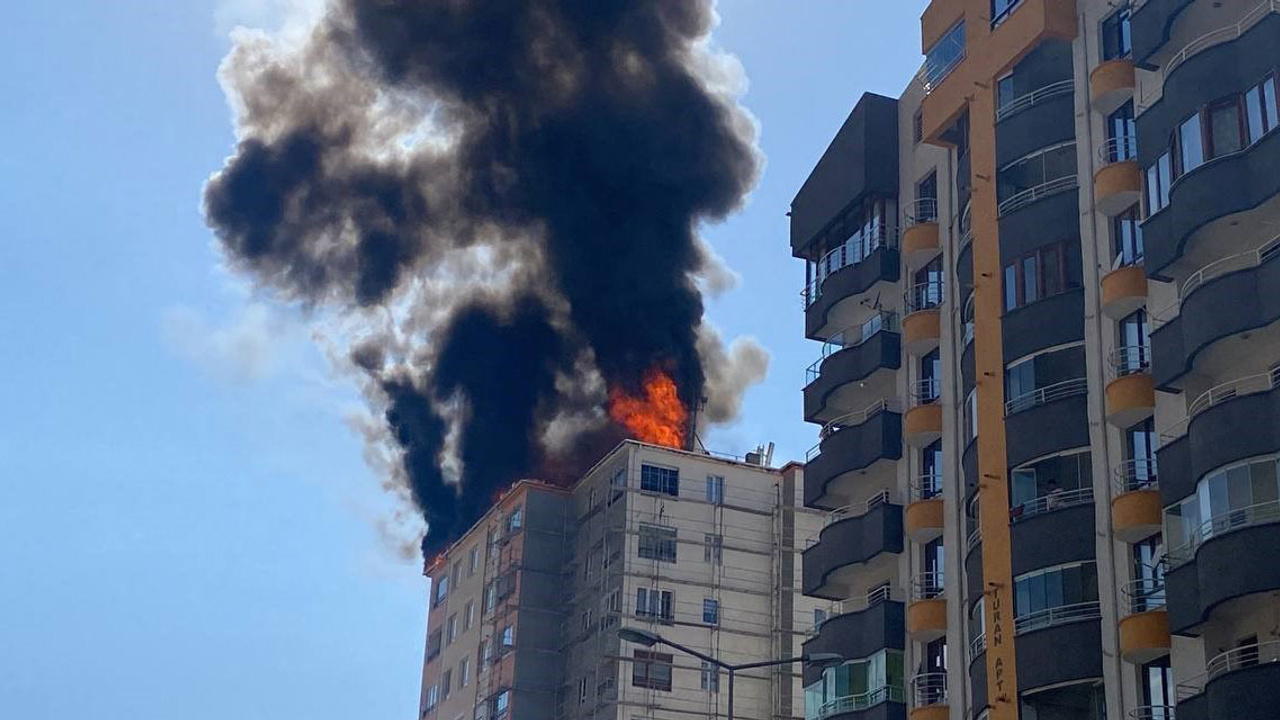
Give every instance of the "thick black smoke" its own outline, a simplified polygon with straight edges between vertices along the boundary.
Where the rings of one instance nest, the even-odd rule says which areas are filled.
[[[240,109],[240,142],[235,154],[206,187],[205,212],[233,265],[307,306],[331,305],[351,311],[416,304],[440,322],[407,330],[428,349],[403,358],[382,338],[365,339],[351,354],[386,406],[385,423],[402,452],[404,476],[429,523],[423,550],[432,553],[481,515],[497,491],[518,477],[580,472],[574,451],[618,437],[618,430],[599,420],[604,386],[637,391],[646,372],[659,367],[673,376],[684,399],[693,403],[707,390],[702,300],[694,279],[706,260],[695,235],[699,223],[721,218],[740,203],[758,175],[751,122],[708,76],[713,59],[704,46],[715,16],[708,0],[335,0],[303,45],[289,49],[256,36],[242,36],[222,72]],[[506,274],[499,283],[451,272],[448,258],[482,246]],[[569,448],[547,448],[546,434],[566,416],[598,420],[579,427]],[[445,470],[450,418],[459,423],[455,450],[462,472],[455,490]],[[432,277],[436,292],[421,292],[425,277]]]

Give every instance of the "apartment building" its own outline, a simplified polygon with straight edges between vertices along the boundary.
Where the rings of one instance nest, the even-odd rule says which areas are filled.
[[[822,427],[805,471],[805,503],[830,512],[819,540],[804,556],[804,592],[840,603],[812,641],[863,663],[806,675],[807,717],[1203,720],[1280,718],[1280,506],[1277,383],[1280,379],[1280,169],[1276,74],[1280,61],[1280,2],[1252,0],[934,0],[921,19],[924,67],[898,100],[864,95],[792,203],[792,254],[806,260],[805,336],[823,344],[805,380],[805,419]]]
[[[518,484],[468,533],[427,569],[436,588],[451,582],[452,589],[433,591],[421,709],[423,718],[602,718],[669,720],[719,717],[727,712],[728,689],[724,675],[692,657],[662,645],[645,647],[620,640],[618,630],[636,627],[732,664],[798,656],[823,603],[800,594],[800,551],[818,533],[822,514],[803,506],[803,468],[797,463],[771,470],[763,453],[732,459],[626,441],[605,456],[569,490],[526,481]],[[798,665],[739,673],[735,683],[736,718],[803,718],[802,668]],[[459,625],[452,644],[447,643],[459,607],[479,612],[470,636]],[[458,687],[459,668],[469,663],[474,681],[464,689]],[[476,548],[482,548],[475,581],[468,575]],[[538,527],[542,545],[528,535]]]

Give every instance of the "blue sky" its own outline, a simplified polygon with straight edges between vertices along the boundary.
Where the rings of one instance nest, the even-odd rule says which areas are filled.
[[[0,715],[31,720],[77,717],[113,719],[412,718],[416,712],[425,621],[425,584],[415,563],[398,557],[378,529],[396,508],[362,458],[363,443],[347,419],[361,405],[347,382],[332,375],[298,315],[223,273],[198,207],[201,184],[232,149],[231,117],[214,75],[233,22],[273,23],[292,0],[196,2],[70,0],[14,4],[0,28],[0,234]],[[803,371],[819,349],[802,339],[801,264],[789,258],[786,211],[793,194],[863,90],[896,95],[919,64],[918,19],[926,0],[877,3],[866,0],[721,0],[717,44],[740,57],[751,85],[743,101],[760,121],[767,168],[745,211],[704,234],[742,279],[737,288],[710,303],[709,315],[728,337],[753,334],[773,353],[769,378],[749,394],[741,422],[711,435],[708,445],[734,453],[773,439],[779,460],[802,456],[816,432],[799,420]]]

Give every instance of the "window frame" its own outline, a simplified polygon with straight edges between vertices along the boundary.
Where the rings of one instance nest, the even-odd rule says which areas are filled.
[[[674,467],[641,463],[641,471],[640,488],[642,492],[657,494],[663,494],[675,497],[679,497],[679,467]]]
[[[634,649],[632,657],[632,686],[648,689],[670,692],[672,688],[672,682],[674,659],[673,654],[647,650]],[[655,668],[666,670],[655,673]]]
[[[1004,265],[1003,280],[1005,286],[1002,293],[1004,300],[1006,314],[1048,298],[1074,290],[1067,271],[1067,259],[1068,243],[1064,241],[1046,245],[1012,259]],[[1053,264],[1057,271],[1053,278],[1057,285],[1057,291],[1050,293],[1046,290],[1049,286],[1044,257],[1049,252],[1056,253],[1056,260]],[[1032,263],[1035,275],[1034,298],[1028,298],[1026,272],[1028,262]],[[1011,271],[1016,284],[1011,298],[1008,286]],[[1012,307],[1008,307],[1011,300],[1015,303]]]
[[[720,613],[720,603],[718,599],[714,598],[703,598],[702,613],[702,617],[704,624],[718,626]]]

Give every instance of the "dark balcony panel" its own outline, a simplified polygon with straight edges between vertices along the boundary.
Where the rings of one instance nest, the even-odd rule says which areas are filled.
[[[966,553],[964,561],[966,576],[966,586],[968,605],[971,609],[973,603],[981,596],[984,590],[982,551],[982,546],[979,542],[972,550]]]
[[[1095,520],[1095,506],[1091,503],[1049,511],[1021,519],[1011,525],[1012,565],[1012,574],[1016,576],[1042,568],[1073,562],[1093,559],[1096,555]]]
[[[1019,257],[1046,245],[1066,241],[1073,247],[1079,248],[1080,206],[1078,188],[1073,188],[1049,196],[1022,207],[999,218],[1000,250],[1002,261]]]
[[[1209,714],[1207,695],[1202,694],[1198,694],[1177,703],[1176,710],[1176,716],[1177,720],[1214,720]],[[1232,715],[1227,717],[1236,717]]]
[[[813,422],[814,416],[826,410],[828,397],[841,386],[864,379],[879,369],[897,370],[901,363],[901,341],[899,333],[883,331],[874,334],[858,345],[842,349],[825,359],[821,365],[821,375],[804,389],[805,420]]]
[[[794,255],[801,256],[808,245],[844,213],[846,209],[870,194],[896,196],[898,189],[898,115],[897,100],[865,92],[791,203],[791,246]]]
[[[1195,231],[1210,222],[1232,214],[1249,210],[1280,193],[1280,172],[1274,172],[1280,165],[1280,133],[1273,132],[1244,152],[1213,160],[1179,179],[1172,187],[1169,206],[1148,219],[1143,226],[1146,267],[1153,278],[1167,280],[1168,276],[1160,274],[1172,263],[1182,256],[1186,242]]]
[[[976,441],[971,441],[967,443],[962,455],[962,461],[965,483],[966,493],[976,487],[978,479],[978,454]]]
[[[970,199],[972,190],[971,165],[972,153],[966,152],[957,156],[956,169],[956,188],[957,200],[956,204],[957,212],[962,212]]]
[[[1081,394],[1046,403],[1011,415],[1006,418],[1007,461],[1012,469],[1033,459],[1065,450],[1090,445],[1087,395]]]
[[[1191,494],[1200,478],[1209,472],[1234,462],[1280,451],[1280,387],[1269,391],[1245,395],[1221,402],[1203,411],[1191,420],[1185,437],[1158,451],[1158,464],[1160,469],[1162,501],[1167,505]],[[1187,470],[1187,475],[1181,469],[1173,470],[1172,485],[1166,489],[1165,475],[1177,461]],[[1177,443],[1185,443],[1187,449],[1170,452]]]
[[[1022,633],[1015,637],[1017,656],[1017,679],[1019,692],[1075,681],[1102,677],[1101,621],[1096,619],[1054,626]]]
[[[976,372],[975,366],[974,343],[970,342],[964,346],[961,356],[961,364],[963,391],[962,397],[967,397],[970,390],[974,389]]]
[[[1164,79],[1163,96],[1136,119],[1138,137],[1154,141],[1139,143],[1139,161],[1142,167],[1149,167],[1168,147],[1168,142],[1156,140],[1170,138],[1182,121],[1209,103],[1232,93],[1243,93],[1276,67],[1275,46],[1280,43],[1280,15],[1270,14],[1237,39],[1215,45],[1192,55]],[[1223,18],[1225,26],[1236,20]],[[1204,30],[1219,30],[1218,25]]]
[[[1179,14],[1191,4],[1193,0],[1150,0],[1136,9],[1131,17],[1132,54],[1136,63],[1148,70],[1158,69],[1147,62],[1151,55],[1158,51],[1169,39],[1173,23]]]
[[[1276,717],[1280,706],[1280,663],[1264,662],[1257,665],[1236,669],[1216,677],[1207,684],[1204,693],[1207,699],[1207,717],[1217,719],[1241,718],[1240,720]],[[1179,704],[1177,711],[1178,720],[1186,720],[1183,710],[1183,704]]]
[[[1276,562],[1275,548],[1280,548],[1280,523],[1270,523],[1226,532],[1203,542],[1192,562],[1169,571],[1166,576],[1166,591],[1171,633],[1185,632],[1204,621],[1218,604],[1243,595],[1280,590],[1280,563]]]
[[[1180,315],[1151,334],[1152,354],[1152,369],[1157,387],[1168,390],[1170,384],[1192,370],[1197,354],[1217,341],[1242,332],[1266,326],[1280,319],[1280,253],[1276,253],[1260,266],[1231,273],[1202,285],[1181,303]]]
[[[818,593],[831,573],[845,566],[863,563],[883,553],[902,553],[904,538],[902,506],[884,503],[876,506],[864,515],[851,517],[832,523],[821,531],[818,542],[803,552],[803,594],[834,600],[842,598]]]
[[[829,618],[820,626],[817,635],[803,644],[803,654],[834,653],[847,658],[865,658],[883,649],[905,650],[905,606],[903,602],[886,601],[875,604],[860,612],[848,613]],[[822,668],[806,665],[803,670],[805,686],[813,683],[821,676]]]
[[[1157,454],[1159,473],[1159,488],[1162,506],[1166,507],[1175,503],[1195,492],[1199,477],[1193,471],[1190,459],[1190,443],[1187,435],[1183,436],[1159,448]]]
[[[841,475],[863,469],[880,460],[899,460],[902,456],[902,422],[900,413],[884,411],[874,415],[860,425],[847,427],[830,435],[821,443],[820,454],[805,465],[805,504],[811,507],[825,494],[826,488],[831,482]]]
[[[860,262],[843,267],[826,278],[822,285],[821,296],[806,309],[806,336],[810,339],[821,339],[816,334],[826,323],[831,309],[842,300],[866,292],[878,282],[898,283],[900,275],[900,254],[896,248],[880,247]]]
[[[907,720],[907,706],[898,702],[883,702],[863,710],[832,714],[825,716],[825,720]]]
[[[972,658],[969,664],[969,675],[972,698],[973,718],[977,718],[988,703],[987,656],[985,651]]]
[[[1071,291],[1052,296],[1007,313],[1002,322],[1003,347],[1005,361],[1012,361],[1043,349],[1082,340],[1084,335],[1084,289],[1076,289]]]
[[[960,287],[965,288],[966,292],[961,292],[959,296],[962,303],[968,290],[974,287],[973,253],[973,242],[971,241],[958,251],[956,262],[956,279]]]
[[[1003,167],[1041,148],[1072,140],[1075,136],[1074,96],[1070,91],[1048,98],[1005,118],[997,124],[997,167]],[[1068,63],[1067,74],[1058,80],[1070,80],[1070,68]]]

